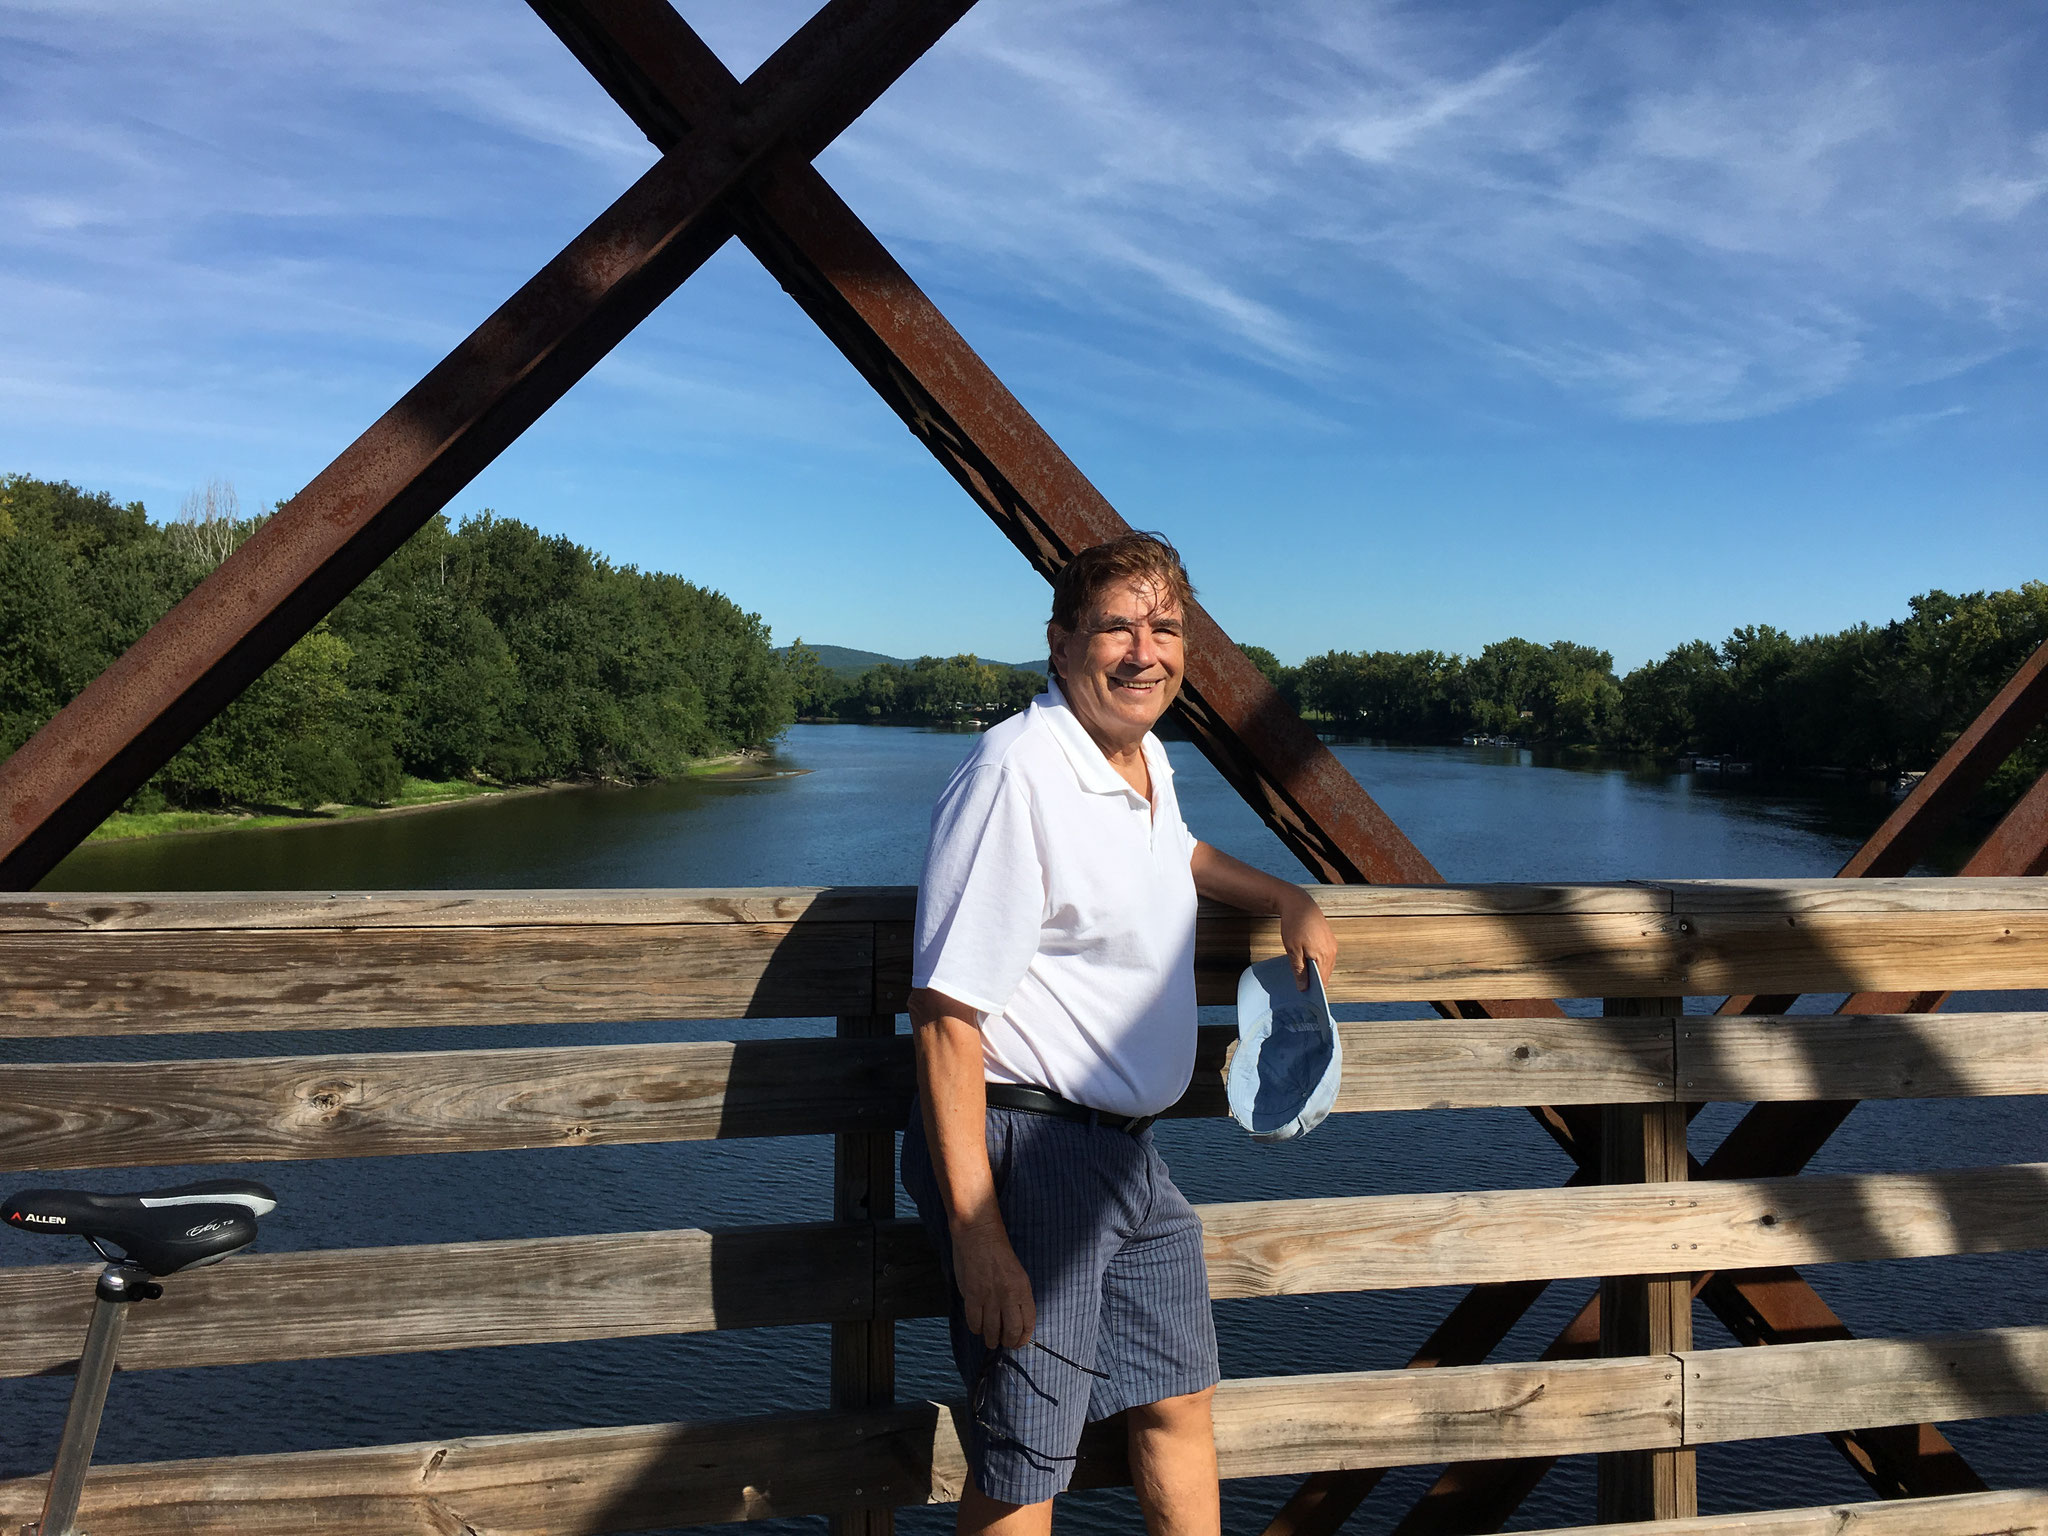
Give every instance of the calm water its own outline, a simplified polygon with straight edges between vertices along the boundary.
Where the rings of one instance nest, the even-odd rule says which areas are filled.
[[[45,883],[48,889],[280,889],[697,886],[914,882],[931,801],[972,738],[913,730],[812,726],[792,730],[775,766],[808,772],[758,781],[696,781],[631,790],[581,790],[312,828],[185,837],[84,849]],[[815,1327],[118,1377],[99,1451],[112,1461],[308,1448],[814,1408],[825,1402],[826,1330]],[[1891,806],[1858,793],[1791,798],[1621,768],[1545,765],[1512,750],[1395,749],[1360,742],[1335,749],[1451,880],[1830,875]],[[264,1225],[267,1250],[374,1245],[825,1218],[831,1148],[823,1137],[248,1166],[279,1189],[284,1204]],[[1294,1147],[1257,1150],[1227,1123],[1170,1122],[1156,1134],[1195,1201],[1541,1185],[1563,1180],[1567,1161],[1520,1110],[1338,1117]],[[1224,1372],[1233,1377],[1400,1366],[1454,1298],[1452,1292],[1235,1301],[1218,1305]],[[1811,1278],[1858,1332],[1892,1334],[2048,1321],[2048,1259],[2033,1254],[1817,1269]],[[829,1033],[820,1021],[348,1032],[0,1045],[0,1060],[195,1057]],[[1863,1106],[1816,1161],[1816,1172],[2048,1160],[2048,1127],[2037,1099]],[[1709,1512],[1869,1496],[1834,1450],[1818,1439],[1708,1449],[1701,1454],[1702,1504]],[[1188,745],[1171,744],[1185,813],[1199,836],[1269,869],[1298,878],[1290,858]],[[0,1477],[40,1472],[52,1454],[68,1381],[0,1382]],[[1953,1427],[1952,1437],[1994,1487],[2048,1481],[2048,1424],[2039,1418]],[[1509,1529],[1590,1520],[1591,1462],[1561,1464]],[[900,1391],[953,1395],[936,1325],[900,1329]],[[1533,1358],[1582,1302],[1589,1286],[1558,1285],[1522,1323],[1498,1357]],[[1294,1485],[1291,1479],[1226,1484],[1226,1528],[1256,1533]],[[1348,1528],[1388,1531],[1434,1473],[1422,1468],[1391,1475]],[[1107,1491],[1071,1499],[1062,1524],[1090,1533],[1138,1529],[1128,1494]],[[1694,1124],[1695,1153],[1708,1152],[1740,1108],[1719,1105]],[[0,1233],[0,1263],[50,1262],[52,1247]],[[166,1168],[76,1178],[130,1188],[186,1175]],[[950,1529],[950,1510],[906,1512],[906,1531]],[[1730,1342],[1702,1312],[1701,1347]],[[1961,1004],[2048,1007],[2007,997]],[[1355,1018],[1423,1011],[1344,1009]]]

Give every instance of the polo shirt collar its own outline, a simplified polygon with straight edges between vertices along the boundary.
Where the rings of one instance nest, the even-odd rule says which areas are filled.
[[[1048,676],[1046,693],[1037,696],[1032,705],[1069,762],[1085,792],[1127,795],[1143,799],[1114,767],[1081,724],[1065,700],[1056,678]],[[1156,783],[1161,776],[1170,777],[1172,772],[1165,753],[1152,733],[1148,732],[1140,745]]]

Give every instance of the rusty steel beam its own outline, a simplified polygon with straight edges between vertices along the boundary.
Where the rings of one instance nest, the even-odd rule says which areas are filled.
[[[2043,641],[1963,731],[1905,799],[1837,873],[1844,878],[1905,875],[1964,810],[2002,764],[2048,716],[2048,641]],[[2016,823],[2009,813],[1992,837],[2032,847],[2048,847],[2048,799]],[[1725,1000],[1717,1013],[1788,1013],[1796,999],[1793,995],[1736,995]],[[2044,873],[2042,861],[2013,860],[1993,853],[2000,867],[2015,875]],[[1987,857],[1988,843],[1978,849],[1977,858]]]
[[[2048,642],[2026,660],[1909,796],[1838,872],[1844,879],[1904,873],[2048,713]],[[1830,1308],[1794,1270],[1703,1276],[1695,1288],[1739,1340],[1748,1345],[1851,1336]],[[1856,1100],[1756,1105],[1731,1131],[1695,1177],[1743,1179],[1797,1174],[1854,1110]],[[1881,1496],[1914,1496],[1979,1489],[1984,1485],[1933,1425],[1831,1433],[1830,1438]],[[1445,1472],[1396,1529],[1402,1533],[1496,1530],[1551,1468],[1548,1461],[1522,1460],[1456,1464]],[[2006,813],[1962,869],[1965,876],[2048,874],[2048,773]],[[1378,1481],[1378,1472],[1318,1474],[1307,1481],[1267,1530],[1266,1536],[1329,1536]],[[1947,993],[1852,995],[1838,1013],[1936,1012]],[[1720,1013],[1789,1012],[1795,996],[1731,996]],[[1583,1312],[1552,1347],[1561,1347],[1586,1323]],[[1517,1315],[1534,1301],[1534,1294],[1519,1299]]]
[[[1708,1272],[1695,1277],[1693,1295],[1708,1306],[1742,1344],[1751,1346],[1855,1337],[1793,1268],[1730,1274]],[[1391,1536],[1461,1536],[1498,1530],[1556,1465],[1558,1457],[1471,1461],[1450,1464],[1394,1528]],[[1907,1425],[1829,1432],[1827,1437],[1881,1497],[1922,1497],[1984,1490],[1986,1486],[1934,1425]],[[1599,1304],[1596,1294],[1539,1357],[1544,1360],[1587,1358],[1598,1352]]]
[[[1735,1179],[1788,1175],[1799,1172],[1860,1102],[1851,1100],[1762,1103],[1747,1112],[1706,1162],[1702,1177]],[[2048,772],[2011,807],[1959,872],[1968,877],[2041,875],[2048,872]],[[1847,1015],[1939,1011],[1950,994],[1935,991],[1912,994],[1859,994],[1849,997],[1836,1011]],[[1802,1325],[1797,1318],[1782,1314],[1774,1325],[1790,1333]]]
[[[1905,875],[2035,728],[2048,718],[2048,641],[2044,641],[2024,662],[1876,832],[1839,872],[1844,877]]]
[[[1695,1277],[1693,1291],[1746,1346],[1847,1339],[1855,1336],[1817,1297],[1795,1269],[1783,1268],[1732,1275],[1709,1272]],[[1468,1461],[1450,1464],[1393,1529],[1389,1536],[1462,1536],[1499,1530],[1557,1463],[1558,1457]],[[1827,1437],[1881,1497],[1895,1498],[1984,1491],[1986,1486],[1932,1424],[1829,1432]],[[1598,1353],[1600,1311],[1597,1292],[1539,1357],[1545,1361],[1590,1358]],[[1786,1314],[1799,1319],[1792,1327],[1780,1326]]]
[[[1128,531],[1128,524],[1000,381],[805,157],[778,155],[730,209],[742,240],[922,443],[1042,575],[1052,576],[1080,549]],[[1442,877],[1199,605],[1189,616],[1188,666],[1178,710],[1199,748],[1316,877],[1334,883],[1436,883]],[[738,84],[722,62],[665,0],[528,0],[533,7],[659,149],[677,141],[707,114],[721,111]]]
[[[198,587],[0,767],[0,888],[27,889],[576,382],[732,234],[720,202],[772,152],[799,161],[820,152],[963,14],[974,0],[832,0],[593,223]]]
[[[2048,773],[2044,773],[2021,799],[2011,807],[1960,872],[1966,875],[1998,874],[2038,876],[2048,874]]]
[[[1858,1100],[1769,1103],[1755,1105],[1730,1132],[1704,1166],[1704,1178],[1753,1178],[1798,1173],[1855,1108]],[[1999,821],[1958,873],[1967,877],[2011,877],[2048,874],[2048,773],[2044,773]],[[1950,994],[1936,991],[1913,994],[1857,994],[1846,999],[1836,1012],[1854,1014],[1939,1011]],[[1768,998],[1762,1001],[1789,1005],[1793,999]],[[1787,1317],[1781,1325],[1790,1331],[1799,1324]]]

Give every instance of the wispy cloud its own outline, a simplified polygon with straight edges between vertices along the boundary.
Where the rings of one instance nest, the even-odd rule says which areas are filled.
[[[2038,11],[1961,12],[1908,6],[1667,8],[1635,3],[1593,4],[1541,22],[1526,7],[1332,3],[1283,8],[1046,0],[970,15],[942,60],[906,83],[834,156],[884,223],[957,263],[985,263],[994,281],[1028,280],[1078,312],[1106,304],[1168,331],[1212,325],[1214,346],[1330,383],[1331,360],[1452,346],[1471,368],[1547,381],[1594,410],[1677,421],[1736,419],[1924,373],[1923,348],[1975,355],[2040,339],[2048,261],[2048,138],[2033,81],[2048,64],[2048,40]]]
[[[1059,337],[1058,352],[1178,421],[1204,372],[1276,403],[1244,419],[1298,419],[1315,432],[1374,401],[1419,393],[1483,415],[1520,391],[1589,415],[1687,422],[1752,418],[1849,390],[1921,382],[2042,339],[2048,258],[2048,111],[2030,86],[2048,66],[2048,23],[2038,9],[1722,6],[1682,9],[1615,0],[1565,10],[1348,0],[1251,7],[1234,0],[992,0],[972,14],[826,156],[826,170],[937,291],[972,305],[995,330]],[[79,360],[95,350],[142,380],[193,367],[193,335],[211,328],[241,349],[334,347],[393,382],[452,342],[649,161],[648,146],[536,20],[515,4],[213,5],[21,0],[0,19],[0,253],[25,318],[13,341],[20,370],[96,392],[108,370]],[[806,17],[807,0],[727,0],[684,7],[742,74]]]

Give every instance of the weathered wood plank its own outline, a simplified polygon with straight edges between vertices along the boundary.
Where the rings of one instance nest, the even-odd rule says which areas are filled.
[[[0,1036],[27,1036],[747,1017],[806,1017],[868,1011],[873,991],[871,922],[756,923],[527,928],[112,932],[61,941],[23,934],[0,935]]]
[[[1434,1019],[1340,1023],[1346,1067],[1336,1108],[1342,1112],[1549,1104],[1590,1104],[1669,1096],[1674,1075],[1670,1025],[1666,1020],[1533,1018],[1459,1021],[1455,1030]]]
[[[13,931],[0,932],[0,1035],[34,1035],[829,1014],[897,1010],[907,981],[908,929],[902,892],[479,893],[318,898],[16,898]],[[1891,991],[1951,986],[2012,987],[2048,983],[2048,908],[1984,890],[1979,908],[1910,909],[1896,886],[1880,910],[1864,911],[1800,890],[1773,907],[1751,887],[1748,908],[1724,891],[1689,917],[1664,911],[1674,897],[1657,887],[1462,887],[1451,897],[1376,888],[1323,889],[1343,951],[1330,987],[1337,1001],[1403,1001],[1482,996],[1669,995],[1750,989]],[[1279,948],[1272,920],[1205,908],[1197,942],[1197,993],[1206,1002],[1230,1002],[1242,966]]]
[[[914,886],[856,887],[662,888],[434,891],[75,893],[0,893],[0,933],[76,934],[89,932],[174,930],[570,926],[594,924],[767,923],[809,920],[910,922],[915,912]],[[1538,912],[1664,912],[1672,899],[1659,885],[1634,882],[1581,884],[1527,883],[1407,886],[1304,886],[1333,915],[1388,916],[1501,915]],[[1919,886],[1984,885],[1984,881],[1907,882]]]
[[[457,891],[0,893],[0,933],[78,934],[90,932],[243,929],[399,928],[764,923],[810,920],[909,922],[915,907],[914,887],[832,887],[651,888]],[[1304,886],[1331,916],[1504,916],[1577,913],[1841,912],[1867,914],[1940,911],[2036,911],[2048,909],[2048,891],[2026,878],[1942,877],[1932,878],[1745,880],[1645,880],[1591,883],[1494,883],[1409,886]],[[1228,911],[1205,905],[1205,916]]]
[[[0,1107],[0,1171],[425,1153],[705,1138],[894,1130],[906,1116],[914,1077],[907,1038],[883,1037],[864,1041],[793,1040],[137,1062],[27,1064],[11,1067]],[[1354,1110],[1488,1104],[1580,1103],[1670,1090],[1669,1026],[1646,1021],[1548,1020],[1476,1022],[1453,1033],[1430,1021],[1345,1024],[1346,1077],[1338,1108]],[[1186,1101],[1185,1113],[1221,1114],[1223,1058],[1231,1030],[1211,1028],[1203,1040],[1204,1069]]]
[[[913,923],[907,919],[899,922],[877,922],[873,934],[875,972],[872,1012],[893,1015],[907,1013],[910,975],[913,961]]]
[[[1689,1444],[2048,1411],[2048,1327],[2035,1326],[1897,1339],[1864,1339],[1684,1353],[1686,1439]]]
[[[1220,1298],[1566,1279],[1690,1270],[1731,1270],[2048,1248],[2048,1163],[1972,1170],[1342,1198],[1200,1206],[1213,1295]],[[884,1237],[885,1268],[894,1249]]]
[[[1638,1264],[1601,1277],[1599,1304],[1599,1353],[1606,1358],[1678,1353],[1693,1347],[1691,1275],[1673,1271],[1687,1261],[1674,1249],[1662,1261],[1663,1273],[1644,1273]],[[1653,1186],[1666,1191],[1687,1181],[1689,1165],[1684,1107],[1667,1097],[1660,1101],[1607,1104],[1601,1108],[1600,1173],[1602,1183],[1613,1186]],[[1596,1506],[1601,1519],[1635,1521],[1681,1518],[1698,1514],[1696,1455],[1690,1448],[1611,1452],[1598,1458]],[[1604,1017],[1674,1019],[1684,1012],[1684,997],[1604,998]]]
[[[916,1220],[881,1220],[869,1249],[865,1223],[637,1233],[338,1251],[251,1253],[179,1277],[162,1301],[135,1309],[123,1347],[123,1368],[146,1369],[488,1346],[812,1322],[908,1319],[941,1313],[945,1300],[935,1258]],[[2048,1164],[1928,1173],[1253,1202],[1200,1206],[1212,1295],[1225,1299],[1659,1272],[1674,1265],[1721,1270],[2048,1248]],[[0,1377],[68,1369],[80,1346],[95,1264],[0,1269]]]
[[[2048,1536],[2048,1489],[2015,1490],[1700,1517],[1660,1523],[1651,1536]],[[1545,1529],[1527,1536],[1644,1536],[1640,1523]]]
[[[1333,1002],[1410,1001],[1453,998],[1567,996],[1681,992],[1686,938],[1663,912],[1592,912],[1578,913],[1538,912],[1524,915],[1336,916],[1330,922],[1339,946],[1338,962],[1325,982]],[[1242,968],[1282,949],[1275,919],[1219,911],[1197,929],[1196,988],[1202,1002],[1232,1003]]]
[[[1685,926],[1682,992],[1692,995],[1749,992],[1905,992],[1948,989],[1997,990],[2048,986],[2048,908],[1991,911],[1946,910],[1891,912],[1708,912],[1672,920]]]
[[[0,1107],[0,1171],[376,1155],[724,1137],[881,1131],[901,1125],[913,1080],[907,1041],[889,1037],[863,1042],[796,1040],[166,1061],[12,1065]],[[1430,1019],[1340,1023],[1347,1065],[1337,1108],[1344,1112],[1725,1098],[1743,1100],[2048,1092],[2048,1014],[1688,1019],[1688,1071],[1674,1062],[1669,1019],[1517,1019],[1464,1021],[1455,1032]],[[1230,1028],[1203,1029],[1195,1081],[1174,1115],[1221,1115]],[[1918,1045],[1874,1046],[1890,1036]]]
[[[636,1336],[869,1318],[873,1310],[873,1237],[867,1226],[817,1224],[664,1231],[348,1250],[254,1253],[178,1276],[160,1300],[133,1308],[120,1350],[122,1369],[159,1369]],[[0,1378],[62,1373],[74,1368],[91,1305],[96,1264],[0,1269]]]
[[[348,1529],[352,1536],[411,1536],[420,1531],[488,1530],[494,1536],[558,1536],[832,1511],[855,1498],[884,1506],[956,1499],[964,1469],[951,1409],[914,1402],[883,1410],[489,1437],[366,1449],[94,1468],[81,1513],[95,1536],[291,1536],[308,1529]],[[1480,1453],[1528,1456],[1676,1443],[1680,1429],[1677,1363],[1666,1359],[1472,1367],[1237,1380],[1224,1383],[1216,1399],[1217,1446],[1225,1477],[1272,1475],[1335,1465],[1396,1465]],[[1109,1423],[1085,1440],[1077,1487],[1127,1482],[1116,1425]],[[0,1527],[32,1519],[42,1497],[40,1478],[0,1483]]]
[[[80,1522],[96,1536],[299,1536],[306,1531],[346,1531],[351,1536],[404,1536],[475,1531],[497,1536],[566,1536],[830,1512],[856,1488],[891,1505],[956,1498],[965,1466],[950,1415],[940,1404],[908,1403],[892,1409],[469,1438],[395,1446],[164,1463],[95,1466],[88,1478]],[[0,1531],[35,1518],[41,1502],[42,1478],[0,1482]]]
[[[801,1017],[901,1009],[908,985],[908,925],[819,922],[744,924],[700,923],[507,927],[115,931],[76,935],[0,934],[0,1037],[740,1017]],[[1667,918],[1595,913],[1580,915],[1401,917],[1393,934],[1384,919],[1343,916],[1332,921],[1344,950],[1329,989],[1337,1001],[1396,1001],[1458,996],[1581,995],[1619,984],[1676,985],[1681,961]],[[1231,1003],[1242,967],[1280,948],[1276,924],[1244,915],[1216,915],[1201,924],[1196,988],[1203,1003]]]
[[[873,1241],[876,1225],[893,1217],[896,1180],[894,1136],[888,1130],[835,1137],[833,1214],[836,1222],[855,1225],[868,1239],[861,1279],[869,1291],[869,1309],[861,1319],[833,1323],[829,1388],[831,1408],[864,1409],[889,1405],[895,1398],[895,1338],[893,1322],[877,1316],[871,1303],[875,1271]],[[894,1516],[889,1508],[857,1507],[835,1512],[831,1521],[832,1536],[893,1536]],[[896,1017],[892,1014],[841,1016],[836,1029],[840,1038],[869,1039],[896,1035]]]
[[[1680,1096],[1687,1101],[1794,1101],[2048,1094],[2048,1012],[1857,1015],[1688,1017],[1678,1031],[1678,1076]]]
[[[1675,915],[1695,916],[1726,912],[1886,914],[1912,912],[2040,912],[2048,909],[2048,892],[2040,880],[2029,877],[1866,877],[1847,880],[1837,878],[1768,880],[1658,880],[1650,883],[1670,895]]]
[[[0,1171],[384,1155],[895,1129],[906,1115],[914,1080],[906,1041],[786,1039],[782,1040],[179,1061],[12,1065],[0,1107]]]
[[[892,1505],[956,1497],[962,1463],[951,1414],[936,1404],[855,1413],[503,1436],[416,1445],[94,1469],[84,1507],[96,1535],[264,1536],[327,1521],[362,1536],[469,1527],[505,1535],[601,1531],[829,1511],[854,1497]],[[1865,1423],[2036,1411],[2048,1405],[2048,1329],[2012,1329],[1920,1340],[1865,1340],[1691,1353],[1678,1357],[1257,1379],[1226,1382],[1217,1399],[1217,1446],[1225,1476],[1273,1475],[1337,1466],[1387,1466],[1492,1456],[1527,1457],[1678,1445],[1682,1370],[1686,1443],[1810,1432]],[[1111,1435],[1087,1441],[1077,1485],[1100,1485],[1126,1476]],[[0,1482],[0,1521],[25,1522],[40,1504],[41,1478]]]
[[[1675,1069],[1670,1020],[1598,1020],[1550,1017],[1461,1020],[1453,1031],[1434,1019],[1338,1022],[1344,1055],[1344,1071],[1335,1110],[1341,1112],[1603,1103],[1670,1096]],[[1237,1037],[1236,1026],[1220,1025],[1200,1028],[1194,1077],[1186,1096],[1166,1113],[1175,1118],[1225,1115],[1228,1059]]]
[[[845,922],[909,921],[914,912],[915,888],[903,886],[664,888],[439,891],[68,893],[0,893],[0,931],[63,936],[125,932],[398,928],[407,929],[699,924],[770,924],[825,920]]]

